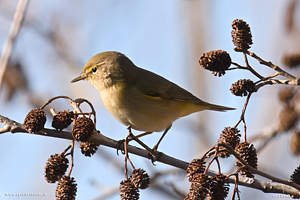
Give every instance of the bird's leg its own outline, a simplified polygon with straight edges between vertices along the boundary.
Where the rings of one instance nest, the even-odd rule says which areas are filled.
[[[146,132],[141,134],[140,134],[134,137],[138,138],[148,135],[154,132]],[[133,140],[134,139],[130,137],[126,140],[129,142]],[[120,140],[119,143],[123,143],[124,141],[125,140]],[[132,127],[128,126],[127,129]]]
[[[154,151],[157,151],[159,145],[166,134],[168,132],[172,125],[168,126],[170,127],[167,127],[163,134],[157,143],[153,148]]]
[[[121,149],[123,144],[124,144],[125,140],[123,139],[124,140],[119,140],[117,146],[117,154],[118,156],[118,151]],[[138,138],[143,137],[143,136],[148,135],[154,132],[146,132],[141,134],[140,134],[134,137]],[[135,139],[131,137],[128,137],[127,139],[127,143],[128,143],[133,140]],[[131,131],[131,127],[129,124],[127,128],[128,130],[130,129]],[[122,154],[126,154],[124,153],[126,152],[122,151],[121,150]],[[132,132],[131,135],[133,135]]]
[[[140,140],[139,141],[138,137],[133,135],[131,131],[131,127],[130,124],[127,128],[129,131],[129,135],[128,135],[130,138],[130,140],[134,140],[135,141],[145,148],[148,151],[151,158],[153,165],[154,163],[154,162],[158,160],[159,156],[157,151],[154,151],[154,150],[150,148]],[[141,137],[140,135],[148,135],[146,134],[142,134],[138,135],[140,137]],[[149,132],[145,132],[149,134],[151,133]]]
[[[146,132],[141,134],[140,134],[135,137],[139,138],[142,137],[146,135],[148,135],[154,132]]]

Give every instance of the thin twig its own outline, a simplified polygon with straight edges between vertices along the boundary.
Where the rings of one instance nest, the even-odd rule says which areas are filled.
[[[65,155],[67,151],[71,148],[72,148],[72,145],[70,145],[60,154]]]
[[[250,71],[256,76],[260,79],[263,80],[264,80],[264,77],[262,76],[251,67],[248,61],[247,54],[244,52],[243,52],[246,65],[249,70]]]
[[[127,159],[129,158],[127,146],[128,146],[128,142],[130,135],[128,135],[125,140],[124,143],[124,148],[125,154],[124,163],[125,169],[124,167],[125,176],[125,180],[129,179],[128,178],[128,172],[127,163]]]
[[[243,122],[244,126],[244,139],[245,143],[247,141],[246,132],[247,127],[246,124],[245,119],[245,115],[246,109],[249,103],[250,98],[252,94],[253,93],[249,93],[244,104],[244,105],[240,118],[234,127],[234,128],[238,128],[236,127],[241,123],[239,122]]]
[[[50,99],[42,106],[39,108],[43,109],[53,101],[57,99],[62,98],[69,100],[69,102],[73,102],[73,99],[69,98],[71,97],[65,96],[56,96]]]
[[[79,99],[75,99],[74,102],[75,102],[79,105],[78,106],[82,103],[84,102],[88,104],[90,107],[92,111],[92,113],[94,117],[94,123],[96,127],[96,112],[91,102],[84,98],[77,98]]]
[[[70,177],[74,164],[74,138],[71,142],[70,147],[71,145],[71,153],[70,151],[71,156],[71,160],[70,169],[68,175]]]
[[[262,86],[269,85],[277,84],[292,85],[300,85],[297,81],[293,80],[282,80],[272,79],[268,79],[270,80],[266,80],[256,85],[255,88],[257,90],[261,88]]]
[[[158,153],[154,151],[154,150],[150,148],[135,136],[133,134],[131,130],[131,126],[130,125],[126,128],[129,130],[129,134],[132,139],[138,143],[143,147],[150,153],[148,154],[151,154],[153,161],[156,161],[158,158]]]
[[[287,78],[291,81],[291,84],[295,85],[299,85],[300,83],[300,82],[299,78],[297,78],[287,72],[283,70],[279,67],[278,66],[273,64],[272,62],[268,62],[264,60],[258,56],[253,52],[251,52],[247,51],[246,53],[257,60],[260,64],[267,66],[273,69],[279,73],[281,75]]]
[[[0,86],[2,82],[2,81],[6,68],[7,64],[9,60],[14,43],[17,36],[19,32],[21,26],[24,19],[26,9],[28,4],[28,0],[19,0],[14,17],[13,21],[10,28],[7,38],[5,41],[2,51],[0,59]]]
[[[226,69],[228,70],[241,69],[248,70],[248,68],[240,65],[240,64],[233,62],[230,63],[234,65],[238,67]]]

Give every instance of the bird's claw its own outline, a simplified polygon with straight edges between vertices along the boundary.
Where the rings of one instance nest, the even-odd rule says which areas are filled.
[[[155,166],[155,163],[154,162],[159,160],[159,159],[162,155],[162,153],[157,151],[154,147],[151,151],[150,153],[149,151],[149,158],[154,166]]]
[[[125,139],[121,139],[123,140],[119,140],[117,144],[117,149],[116,147],[117,151],[117,155],[119,155],[119,152],[118,154],[119,150],[120,150],[123,155],[125,154],[124,147],[124,145]]]

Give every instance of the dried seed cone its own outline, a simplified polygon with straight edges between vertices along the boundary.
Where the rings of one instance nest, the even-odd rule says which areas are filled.
[[[47,182],[52,183],[53,183],[59,180],[65,173],[68,167],[68,160],[64,155],[58,154],[54,154],[56,155],[51,155],[51,156],[48,160],[45,167],[45,178]]]
[[[205,200],[209,191],[209,184],[207,175],[203,175],[203,177],[205,177],[202,182],[192,182],[191,185],[189,192],[185,198],[184,200]]]
[[[278,97],[281,102],[284,103],[288,103],[292,100],[295,95],[295,92],[294,87],[284,87],[284,88],[280,90],[279,95]]]
[[[232,22],[232,27],[233,29],[231,33],[233,42],[236,47],[233,49],[236,51],[240,51],[245,52],[251,47],[249,46],[253,44],[252,40],[252,36],[251,31],[249,26],[246,22],[242,20],[237,19]]]
[[[247,96],[249,92],[250,93],[256,92],[255,86],[254,82],[248,79],[241,79],[239,80],[233,84],[232,85],[230,89],[232,94],[236,95],[237,96]]]
[[[294,182],[299,185],[300,185],[300,166],[298,166],[294,171],[290,178],[290,180]],[[291,195],[290,194],[291,198],[295,199],[299,199],[300,198],[299,196]]]
[[[84,142],[88,140],[88,139],[92,134],[95,128],[93,121],[89,118],[83,117],[79,117],[81,118],[76,119],[73,126],[72,133],[74,139],[78,141]]]
[[[53,118],[52,125],[52,127],[56,129],[56,130],[60,130],[60,131],[68,127],[72,122],[74,117],[74,113],[72,111],[64,110],[66,111],[61,111],[56,114]]]
[[[280,121],[279,125],[278,130],[284,132],[284,131],[288,131],[294,127],[298,121],[299,114],[298,114],[292,106],[286,105],[281,111],[279,115],[279,121]]]
[[[226,127],[222,132],[220,135],[219,140],[218,138],[218,143],[222,143],[232,147],[234,150],[237,145],[238,145],[240,141],[240,136],[242,135],[238,132],[240,132],[238,129],[229,127]],[[225,149],[227,148],[219,148],[220,151],[218,155],[223,158],[226,158],[230,156],[230,154],[228,150]]]
[[[99,145],[93,143],[87,142],[82,142],[80,145],[81,153],[86,156],[91,157],[98,149]]]
[[[150,183],[150,178],[148,174],[147,175],[146,171],[140,168],[138,169],[134,169],[132,173],[132,176],[130,178],[135,187],[139,189],[145,189],[149,187]]]
[[[291,152],[295,155],[299,155],[300,153],[300,132],[298,129],[296,132],[295,130],[292,136],[290,144]]]
[[[187,175],[188,179],[190,182],[194,182],[198,180],[199,179],[199,175],[203,173],[205,170],[205,164],[204,159],[194,159],[189,165],[187,169]]]
[[[36,133],[43,129],[46,121],[46,116],[45,112],[41,109],[39,108],[35,108],[30,111],[25,118],[24,122],[24,126],[26,130],[30,133]]]
[[[243,160],[247,162],[250,166],[256,169],[257,169],[257,154],[254,145],[247,142],[242,142],[235,148],[236,152],[240,155]],[[240,174],[246,176],[250,178],[252,178],[254,177],[252,173],[248,170],[245,168],[244,168],[240,170]],[[243,166],[237,158],[236,161],[236,166],[240,167]]]
[[[59,180],[56,190],[56,200],[75,200],[77,189],[77,185],[73,177],[65,176],[63,176],[61,180]]]
[[[222,174],[218,174],[211,178],[210,185],[210,194],[209,192],[210,197],[207,199],[214,200],[221,200],[226,198],[228,194],[229,190],[229,186],[225,179],[227,177]]]
[[[291,180],[297,184],[300,185],[300,166],[298,166],[294,171],[290,178],[290,180]]]
[[[226,70],[230,67],[231,63],[231,58],[229,54],[225,51],[221,50],[216,50],[218,51],[211,51],[203,54],[200,58],[199,62],[201,66],[205,69],[212,71],[212,73],[216,76],[221,76],[225,74],[225,70]]]
[[[287,67],[294,68],[300,66],[300,54],[298,53],[296,54],[292,54],[283,56],[282,61]]]
[[[139,198],[139,192],[138,188],[135,187],[130,179],[126,179],[128,180],[121,181],[119,188],[119,192],[121,200],[138,200]]]

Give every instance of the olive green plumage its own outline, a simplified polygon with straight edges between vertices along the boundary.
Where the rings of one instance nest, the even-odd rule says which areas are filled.
[[[232,110],[232,108],[211,104],[201,100],[186,90],[159,75],[138,67],[128,58],[119,52],[109,51],[100,53],[92,57],[85,65],[83,73],[72,81],[73,82],[85,79],[89,81],[100,93],[103,103],[112,115],[119,121],[125,125],[130,125],[134,129],[147,132],[161,131],[171,126],[173,121],[181,117],[203,110],[210,110],[221,111]]]

